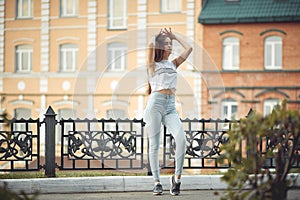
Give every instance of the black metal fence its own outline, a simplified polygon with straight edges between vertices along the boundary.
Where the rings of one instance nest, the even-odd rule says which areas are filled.
[[[69,119],[69,120],[60,120],[61,130],[61,164],[58,169],[68,170],[81,169],[87,170],[96,169],[120,169],[124,170],[133,169],[144,169],[144,124],[143,120],[131,120],[127,119],[123,120],[104,119],[96,120],[98,119],[88,120],[75,120]]]
[[[6,122],[2,120],[0,122],[0,164],[1,168],[0,171],[32,171],[39,170],[41,167],[40,162],[41,164],[40,145],[41,137],[40,128],[41,124],[38,119],[36,120],[25,120],[23,119],[19,120],[13,119],[10,124],[6,124]]]
[[[13,119],[8,126],[4,120],[0,120],[0,171],[34,171],[45,170],[45,174],[49,177],[55,176],[55,170],[106,170],[110,169],[119,170],[146,170],[150,175],[150,170],[148,158],[148,141],[144,132],[145,124],[142,120],[135,119],[131,120],[127,119],[62,119],[57,122],[55,113],[50,106],[46,112],[44,121],[30,119],[26,120],[22,119]],[[218,159],[222,153],[221,146],[229,140],[227,133],[231,128],[233,123],[238,123],[238,121],[205,119],[182,120],[187,139],[187,148],[184,167],[190,169],[213,168],[218,169],[230,167],[230,162],[220,165]],[[162,159],[161,164],[162,168],[174,168],[175,141],[172,136],[164,126],[162,141]],[[271,168],[275,168],[275,164],[271,157],[266,165]],[[260,141],[260,146],[267,147],[268,139]],[[294,167],[300,168],[299,160],[294,164]],[[262,148],[262,154],[267,150]]]

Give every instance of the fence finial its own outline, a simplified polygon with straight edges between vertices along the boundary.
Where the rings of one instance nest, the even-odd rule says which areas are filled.
[[[55,159],[55,135],[56,125],[56,121],[55,117],[56,115],[54,111],[51,106],[49,106],[46,113],[45,114],[45,118],[44,120],[46,125],[45,128],[46,128],[45,133],[45,175],[48,177],[55,177],[55,170],[56,166]]]
[[[53,107],[49,106],[45,114],[45,116],[51,116],[56,115],[56,114],[52,108]]]

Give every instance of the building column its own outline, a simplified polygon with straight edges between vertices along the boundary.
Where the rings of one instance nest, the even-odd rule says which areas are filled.
[[[4,14],[5,6],[5,0],[0,0],[0,72],[4,72],[4,22],[5,14],[4,16],[5,12]]]
[[[41,3],[41,72],[47,72],[49,69],[49,28],[49,24],[50,6],[50,0],[42,0]]]
[[[194,0],[187,0],[187,15],[186,32],[186,37],[189,38],[195,38],[194,33],[195,33],[194,22],[195,24],[194,16],[195,10],[194,12],[195,7],[195,3]],[[188,59],[187,68],[188,69],[192,70],[194,68],[193,64],[193,55],[192,53]],[[190,45],[193,47],[195,42],[193,40]]]
[[[87,71],[95,71],[96,69],[96,59],[97,37],[97,1],[95,0],[89,0],[88,3],[88,44],[87,46],[88,50]]]

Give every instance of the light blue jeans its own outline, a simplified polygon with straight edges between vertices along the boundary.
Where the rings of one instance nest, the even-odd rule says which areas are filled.
[[[176,145],[175,156],[175,175],[181,175],[182,173],[185,155],[186,149],[186,137],[183,129],[182,124],[175,107],[175,96],[162,94],[158,92],[154,92],[150,94],[144,114],[144,118],[148,132],[149,146],[149,157],[152,174],[155,182],[160,180],[159,156],[158,156],[160,144],[160,140],[161,124],[165,125],[169,132],[171,133],[175,140]]]

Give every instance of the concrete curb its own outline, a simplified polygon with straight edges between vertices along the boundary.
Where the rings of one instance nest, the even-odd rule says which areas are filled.
[[[78,193],[101,192],[121,192],[144,191],[151,191],[153,186],[153,178],[150,176],[107,176],[103,177],[86,177],[64,178],[43,178],[21,179],[4,179],[0,180],[0,186],[7,184],[7,188],[12,191],[19,193],[23,191],[28,194],[31,194],[38,190],[40,194],[63,193]],[[211,189],[226,189],[226,184],[220,180],[221,175],[194,175],[192,176],[183,176],[181,189],[184,190]],[[161,181],[165,190],[170,188],[169,180],[169,176],[162,176]]]
[[[0,186],[7,184],[8,189],[14,192],[20,193],[22,191],[28,194],[31,194],[38,190],[40,194],[67,193],[80,193],[103,192],[122,192],[145,191],[151,191],[153,186],[153,180],[151,176],[107,176],[103,177],[86,177],[64,178],[44,178],[22,179],[4,179],[0,180]],[[182,183],[181,190],[219,190],[226,189],[227,187],[226,183],[221,181],[222,175],[185,175],[182,179]],[[161,180],[164,190],[168,190],[170,187],[169,180],[169,176],[162,176]],[[298,176],[296,185],[300,187],[300,179],[299,174],[294,174]]]

